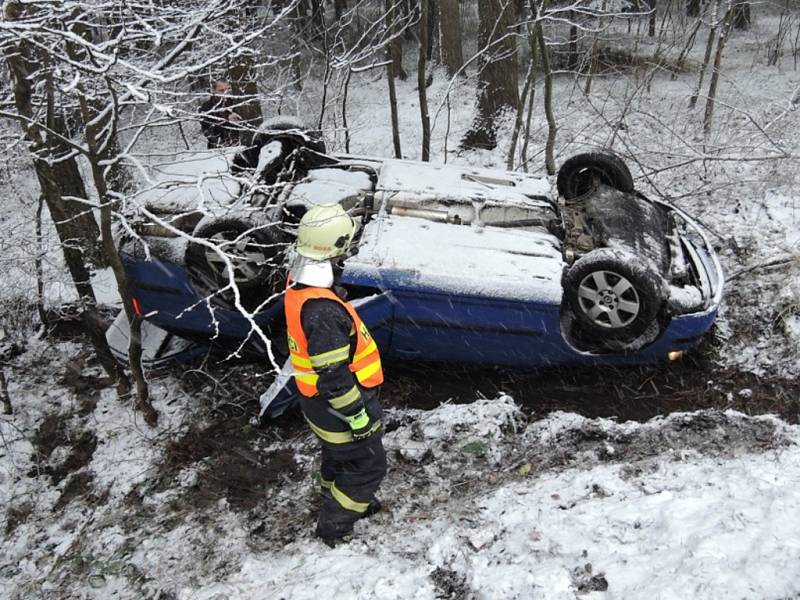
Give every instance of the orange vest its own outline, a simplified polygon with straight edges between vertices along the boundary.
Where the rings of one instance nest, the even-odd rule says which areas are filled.
[[[308,349],[307,339],[302,327],[301,312],[306,301],[323,298],[332,300],[343,306],[351,317],[356,338],[356,349],[348,369],[355,374],[360,385],[367,388],[378,386],[383,382],[383,376],[378,348],[373,338],[351,304],[342,300],[328,288],[310,287],[299,289],[287,287],[284,301],[290,357],[298,390],[306,397],[312,397],[318,394],[317,385],[318,376],[314,371]]]

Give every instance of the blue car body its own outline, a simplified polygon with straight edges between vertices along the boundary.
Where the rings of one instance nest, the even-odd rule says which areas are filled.
[[[366,193],[374,207],[361,232],[357,252],[346,261],[340,284],[359,300],[359,311],[386,359],[445,361],[525,368],[568,365],[628,365],[663,361],[670,353],[691,349],[714,322],[722,295],[723,275],[713,249],[700,227],[686,213],[660,202],[661,209],[683,223],[675,241],[694,274],[693,292],[701,299],[690,308],[663,311],[657,324],[632,344],[599,348],[588,347],[574,338],[562,294],[561,275],[567,267],[562,239],[541,225],[510,229],[502,221],[509,213],[527,218],[543,211],[558,213],[547,183],[527,175],[399,161],[347,157],[341,160],[346,169],[321,175],[314,181],[346,180],[355,165],[366,165],[379,175]],[[122,257],[141,311],[152,324],[197,342],[221,342],[229,349],[276,355],[279,361],[285,350],[282,298],[278,298],[250,317],[231,307],[215,305],[197,287],[177,252],[146,255],[129,249],[139,240],[122,244]],[[269,352],[263,341],[266,337],[273,342]]]

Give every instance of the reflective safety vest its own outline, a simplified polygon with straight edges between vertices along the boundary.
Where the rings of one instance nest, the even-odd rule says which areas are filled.
[[[374,340],[351,304],[342,300],[331,290],[326,288],[310,287],[299,289],[288,286],[285,297],[285,309],[289,351],[298,390],[306,397],[312,397],[318,394],[317,384],[318,376],[314,369],[346,360],[350,357],[350,346],[329,351],[313,357],[309,355],[307,339],[302,327],[301,318],[302,309],[306,301],[321,298],[333,300],[345,308],[354,323],[350,334],[356,336],[356,348],[349,365],[350,371],[354,373],[360,385],[368,389],[383,383],[383,376],[379,352]]]

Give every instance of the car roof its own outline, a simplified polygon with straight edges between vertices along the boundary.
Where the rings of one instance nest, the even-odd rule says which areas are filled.
[[[383,214],[369,222],[362,232],[358,253],[346,261],[343,281],[350,284],[372,286],[387,289],[407,289],[477,297],[487,297],[559,305],[562,292],[560,281],[564,265],[559,240],[543,229],[525,229],[467,226],[435,222],[418,218]]]
[[[403,193],[433,199],[445,199],[449,201],[494,201],[521,205],[538,204],[549,199],[552,190],[547,180],[522,173],[453,165],[395,159],[386,159],[382,165],[376,191],[386,194]]]

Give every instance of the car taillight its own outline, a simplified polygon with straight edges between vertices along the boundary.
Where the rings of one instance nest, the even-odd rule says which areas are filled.
[[[133,310],[136,316],[142,318],[144,315],[141,305],[139,301],[136,297],[132,297],[131,301]]]

